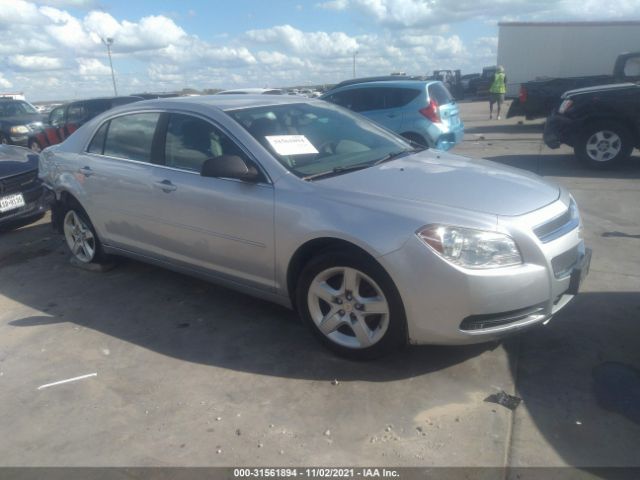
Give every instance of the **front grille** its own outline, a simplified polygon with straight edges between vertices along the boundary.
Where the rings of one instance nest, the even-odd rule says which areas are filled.
[[[552,269],[556,278],[561,278],[569,275],[579,259],[580,255],[580,250],[579,246],[576,246],[555,257],[551,261]]]
[[[460,330],[475,331],[494,328],[530,319],[534,319],[537,316],[544,316],[545,302],[537,305],[516,310],[492,314],[473,315],[465,318],[460,325]]]
[[[578,227],[580,222],[576,209],[574,216],[575,205],[572,202],[571,206],[562,214],[534,228],[534,232],[539,239],[544,243],[547,243],[558,238],[563,235]]]
[[[36,170],[6,178],[0,180],[0,195],[15,193],[18,193],[34,185],[38,178],[38,171]]]

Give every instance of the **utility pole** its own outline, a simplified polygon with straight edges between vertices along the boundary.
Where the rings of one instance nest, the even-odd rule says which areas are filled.
[[[107,48],[108,55],[111,71],[114,93],[115,96],[118,96],[116,83],[114,71],[112,61],[111,50],[111,46],[113,43],[113,38],[109,37],[107,38],[101,38],[102,42],[104,43]]]
[[[356,56],[358,52],[356,49],[353,54],[353,78],[356,78]]]

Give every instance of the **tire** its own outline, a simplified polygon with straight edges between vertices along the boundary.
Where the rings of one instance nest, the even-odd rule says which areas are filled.
[[[300,274],[296,296],[296,303],[301,316],[324,345],[341,356],[357,360],[366,360],[381,357],[401,348],[407,344],[407,330],[404,308],[399,294],[392,280],[383,268],[373,260],[356,251],[341,251],[331,250],[322,253],[308,262]]]
[[[628,129],[624,126],[618,123],[611,121],[599,121],[587,125],[583,132],[578,136],[574,149],[575,154],[580,161],[593,168],[602,169],[610,168],[619,164],[629,158],[633,149],[632,137]]]
[[[76,201],[71,201],[66,204],[62,216],[62,232],[65,238],[67,246],[73,258],[77,261],[83,264],[101,264],[106,263],[107,258],[103,251],[102,245],[94,228],[88,216],[82,207]]]
[[[7,145],[9,144],[8,139],[2,134],[0,134],[0,144]]]

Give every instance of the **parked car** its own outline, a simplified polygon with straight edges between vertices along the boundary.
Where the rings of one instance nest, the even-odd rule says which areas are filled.
[[[143,100],[143,97],[131,96],[123,96],[119,97],[112,97],[98,98],[76,101],[65,104],[55,108],[49,112],[47,123],[46,127],[33,135],[31,142],[31,148],[38,152],[44,148],[57,144],[63,141],[85,123],[97,115],[112,108]]]
[[[245,94],[256,94],[279,95],[283,95],[284,93],[281,89],[271,88],[272,89],[266,88],[247,88],[243,89],[237,89],[227,90],[221,91],[216,93],[216,95],[227,95],[232,94],[230,95]]]
[[[608,85],[614,83],[637,82],[640,78],[640,52],[622,54],[617,57],[612,75],[604,75],[562,78],[543,79],[527,82],[520,86],[519,97],[513,100],[507,114],[507,118],[519,116],[524,116],[528,119],[545,118],[559,106],[562,94],[567,91],[601,85]]]
[[[0,144],[5,144],[21,146],[31,148],[38,151],[38,146],[34,144],[34,135],[38,132],[42,130],[45,116],[39,113],[35,107],[23,100],[17,100],[10,98],[0,98]]]
[[[36,221],[43,217],[53,196],[48,189],[44,188],[41,181],[38,177],[38,156],[28,149],[22,147],[6,145],[0,145],[0,231],[4,231],[28,224]]]
[[[474,92],[476,91],[471,89],[471,81],[474,79],[478,79],[482,76],[478,73],[473,73],[475,74],[468,74],[462,75],[460,82],[464,93],[467,94],[476,93]]]
[[[448,150],[463,140],[464,126],[460,118],[458,105],[441,81],[396,80],[355,84],[333,89],[319,98],[360,113],[408,139],[422,145],[444,150]]]
[[[343,355],[361,358],[380,356],[408,343],[463,344],[482,342],[546,322],[575,296],[589,266],[590,254],[584,247],[578,209],[569,192],[532,174],[483,160],[474,160],[414,146],[403,138],[352,112],[324,101],[288,96],[217,95],[208,97],[153,100],[114,109],[88,122],[63,144],[42,153],[40,175],[56,196],[52,222],[63,232],[69,249],[80,263],[102,262],[108,254],[123,255],[202,277],[296,309],[323,343]]]
[[[631,83],[615,84],[567,91],[562,97],[562,103],[546,121],[544,133],[544,142],[551,148],[558,148],[562,143],[572,146],[577,157],[589,166],[596,168],[607,168],[621,163],[629,158],[634,147],[640,147],[640,85]]]

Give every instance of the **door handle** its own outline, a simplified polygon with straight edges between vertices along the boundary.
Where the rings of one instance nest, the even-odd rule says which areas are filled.
[[[154,186],[155,185],[158,189],[159,187],[163,192],[168,193],[175,191],[177,188],[177,186],[173,184],[170,180],[163,180],[161,181],[155,182]]]
[[[89,166],[85,166],[79,169],[79,173],[80,173],[86,177],[88,177],[94,174],[94,173],[90,167]]]
[[[386,116],[390,118],[394,118],[398,115],[394,113],[390,113],[386,115]]]

